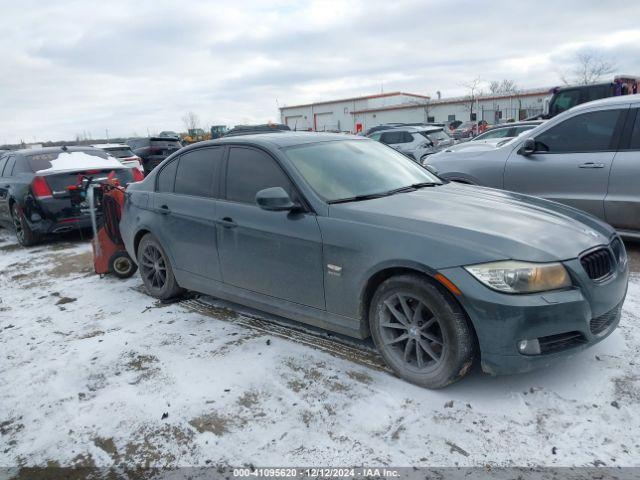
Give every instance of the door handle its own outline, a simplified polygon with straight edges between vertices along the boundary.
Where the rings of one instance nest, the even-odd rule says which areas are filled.
[[[579,168],[593,168],[591,169],[598,168],[604,168],[606,164],[602,163],[587,162],[582,164],[581,165],[580,163]]]
[[[163,214],[167,214],[171,213],[171,211],[167,205],[161,205],[159,209],[158,208],[159,213]]]
[[[229,217],[225,217],[221,219],[220,218],[219,223],[225,228],[235,228],[237,225],[233,219]]]

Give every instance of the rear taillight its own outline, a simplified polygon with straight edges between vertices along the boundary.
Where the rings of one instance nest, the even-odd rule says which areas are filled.
[[[53,198],[52,192],[44,177],[36,176],[33,180],[31,185],[34,196],[39,199]]]
[[[144,174],[137,168],[132,168],[131,170],[133,175],[134,181],[134,182],[138,182],[144,180]]]

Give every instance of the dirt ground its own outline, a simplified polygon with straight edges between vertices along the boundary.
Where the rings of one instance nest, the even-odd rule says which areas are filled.
[[[59,466],[107,467],[337,465],[522,466],[640,466],[640,331],[640,244],[628,244],[632,275],[620,327],[606,340],[550,368],[519,376],[489,377],[476,368],[466,379],[442,391],[417,388],[389,374],[366,344],[338,341],[310,330],[294,329],[241,308],[204,298],[163,305],[142,293],[138,275],[125,281],[93,274],[89,243],[72,234],[29,249],[17,246],[10,231],[0,229],[0,467]]]

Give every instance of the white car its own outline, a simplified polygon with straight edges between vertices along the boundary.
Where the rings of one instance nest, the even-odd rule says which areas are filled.
[[[91,146],[102,150],[113,156],[125,166],[131,168],[135,168],[144,174],[144,171],[141,158],[134,153],[128,145],[116,143],[107,143],[103,144],[95,144]]]

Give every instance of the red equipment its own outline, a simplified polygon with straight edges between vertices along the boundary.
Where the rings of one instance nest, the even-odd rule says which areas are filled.
[[[94,262],[94,269],[97,274],[111,273],[120,278],[129,278],[136,272],[137,267],[126,251],[120,233],[119,226],[125,199],[125,188],[121,186],[112,172],[106,181],[94,182],[89,178],[81,179],[79,191],[83,191],[89,201],[89,206],[92,217],[92,222],[94,230],[94,236],[92,243]],[[98,218],[97,206],[102,206],[102,217]]]

